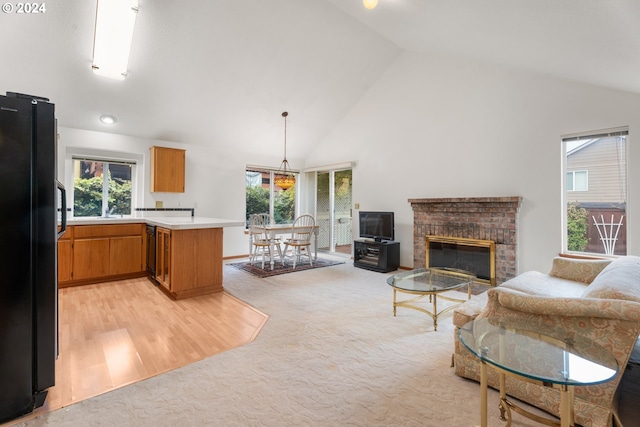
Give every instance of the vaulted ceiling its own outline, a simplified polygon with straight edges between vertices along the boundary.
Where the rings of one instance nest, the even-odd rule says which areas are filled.
[[[202,144],[260,154],[280,154],[283,131],[282,111],[288,111],[287,127],[288,155],[301,158],[321,141],[403,51],[463,57],[640,94],[640,2],[636,0],[382,0],[374,10],[365,10],[361,0],[141,0],[129,64],[129,76],[122,82],[95,76],[91,71],[92,50],[96,2],[89,0],[46,1],[47,12],[37,15],[0,14],[0,92],[15,91],[48,97],[55,103],[60,126],[124,134],[145,138]],[[105,112],[117,116],[118,123],[108,127],[97,120]]]

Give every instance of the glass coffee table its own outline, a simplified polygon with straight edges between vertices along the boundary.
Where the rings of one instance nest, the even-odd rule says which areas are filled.
[[[575,386],[587,386],[603,383],[611,380],[619,373],[619,367],[616,359],[608,350],[591,340],[572,331],[555,331],[567,337],[562,340],[548,336],[540,332],[544,326],[533,324],[528,320],[501,318],[482,318],[470,322],[458,330],[459,341],[481,360],[481,427],[487,427],[487,365],[491,365],[499,374],[500,400],[499,408],[502,420],[507,421],[507,426],[511,425],[511,410],[540,423],[552,426],[570,427],[574,425],[574,415],[573,406]],[[505,375],[514,375],[520,379],[548,387],[560,389],[560,421],[551,420],[532,413],[516,405],[507,398],[505,390]]]
[[[471,285],[476,278],[473,274],[459,270],[432,268],[420,268],[392,275],[387,279],[387,283],[393,287],[393,313],[395,317],[397,307],[410,308],[424,313],[432,317],[435,331],[437,331],[437,319],[441,314],[451,310],[471,297]],[[467,285],[467,299],[456,298],[442,295],[442,293],[465,287]],[[433,311],[414,304],[428,296],[433,305]],[[437,303],[438,298],[457,303],[449,306],[438,312]],[[403,300],[397,300],[397,292],[416,295],[415,297]]]

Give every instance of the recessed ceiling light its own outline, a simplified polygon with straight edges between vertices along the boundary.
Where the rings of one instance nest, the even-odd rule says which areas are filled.
[[[117,122],[117,118],[114,116],[109,114],[105,114],[100,117],[100,121],[105,124],[113,124]]]

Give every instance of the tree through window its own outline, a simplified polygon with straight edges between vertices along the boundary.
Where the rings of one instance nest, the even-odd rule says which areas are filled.
[[[73,158],[74,182],[74,217],[100,217],[113,215],[128,216],[132,214],[132,206],[133,170],[135,163],[96,159],[87,159]]]
[[[295,207],[296,185],[286,190],[281,188],[274,184],[275,171],[256,169],[246,169],[246,225],[251,214],[264,213],[270,214],[276,224],[292,224],[295,217]]]

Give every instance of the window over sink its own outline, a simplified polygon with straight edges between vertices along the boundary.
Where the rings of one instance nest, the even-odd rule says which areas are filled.
[[[136,162],[100,158],[78,157],[73,156],[72,160],[73,166],[73,217],[92,217],[131,216],[133,210],[132,195],[134,186]]]

